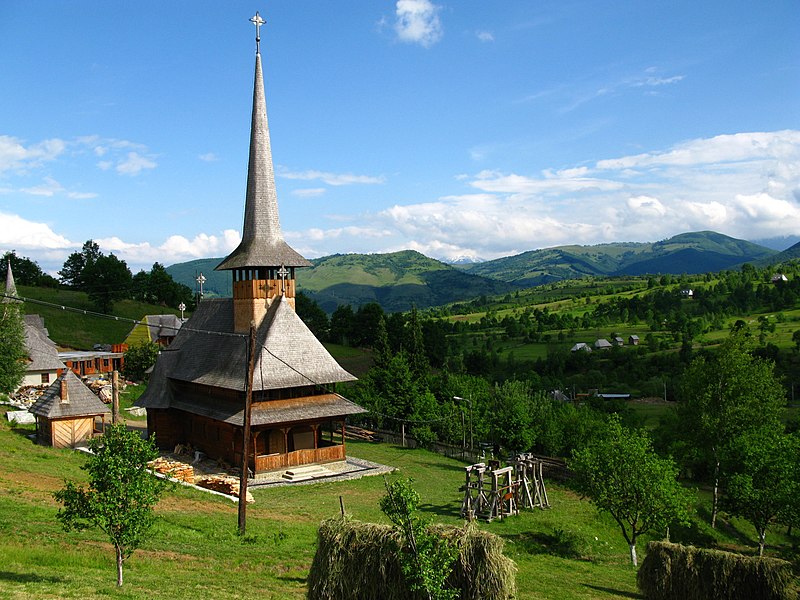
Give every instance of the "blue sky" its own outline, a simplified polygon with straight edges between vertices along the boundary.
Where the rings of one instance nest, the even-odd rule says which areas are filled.
[[[226,254],[238,244],[244,204],[255,45],[251,17],[257,9],[268,22],[261,30],[265,85],[283,231],[288,243],[309,258],[345,252],[383,252],[412,248],[439,259],[492,258],[555,245],[658,240],[683,232],[709,229],[744,239],[763,239],[800,234],[800,4],[794,0],[721,2],[392,0],[229,2],[33,1],[0,2],[0,250],[14,249],[53,272],[90,237],[134,269]]]

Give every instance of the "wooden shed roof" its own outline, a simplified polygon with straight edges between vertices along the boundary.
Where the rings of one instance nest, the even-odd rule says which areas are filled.
[[[50,371],[67,368],[59,358],[56,344],[48,338],[47,331],[43,325],[43,320],[37,315],[26,315],[24,322],[25,339],[26,351],[30,362],[26,367],[28,371]]]
[[[59,418],[89,416],[111,414],[108,408],[71,370],[67,370],[56,379],[29,410],[33,414],[51,419]],[[62,402],[62,381],[66,381],[66,389],[68,397],[68,403]]]

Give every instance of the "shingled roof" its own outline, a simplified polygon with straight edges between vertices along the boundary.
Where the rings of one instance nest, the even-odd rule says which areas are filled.
[[[26,368],[29,371],[49,371],[67,368],[59,358],[56,344],[48,336],[43,321],[39,315],[26,315],[24,321],[25,342],[27,355],[30,361]]]
[[[215,270],[224,270],[273,266],[300,267],[308,267],[312,264],[289,246],[284,240],[281,232],[272,158],[261,63],[260,52],[256,57],[249,159],[244,221],[241,244],[217,266]]]
[[[49,386],[36,402],[29,410],[30,413],[52,419],[58,418],[75,417],[110,414],[107,406],[70,370],[66,370],[54,383]],[[62,402],[62,380],[66,383],[67,402]]]
[[[175,338],[169,349],[160,353],[146,391],[136,404],[148,408],[164,408],[171,405],[173,398],[167,380],[182,381],[212,387],[241,391],[245,390],[247,355],[247,336],[208,334],[203,331],[233,334],[233,299],[212,299],[203,301]],[[328,384],[356,380],[354,376],[342,368],[317,339],[284,298],[280,296],[273,302],[257,331],[253,390],[258,391]]]

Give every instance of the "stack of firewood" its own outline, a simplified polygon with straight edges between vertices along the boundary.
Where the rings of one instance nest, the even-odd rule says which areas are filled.
[[[357,426],[351,425],[347,425],[345,432],[346,437],[368,441],[379,441],[377,437],[375,432]]]
[[[160,457],[147,464],[155,471],[177,480],[190,483],[194,483],[194,468],[190,465],[163,457]]]
[[[222,493],[238,497],[239,493],[239,480],[235,478],[214,475],[203,478],[197,481],[196,485]],[[246,500],[249,504],[255,502],[252,496],[248,490]]]

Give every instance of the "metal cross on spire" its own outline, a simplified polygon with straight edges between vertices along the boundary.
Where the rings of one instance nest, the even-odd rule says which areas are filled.
[[[286,279],[290,272],[282,263],[281,268],[277,271],[277,275],[281,278],[282,283],[281,288],[281,294],[284,295],[286,294]]]
[[[261,18],[258,10],[255,15],[248,20],[255,25],[256,31],[256,40],[257,54],[260,54],[260,26],[265,24],[265,19]]]

